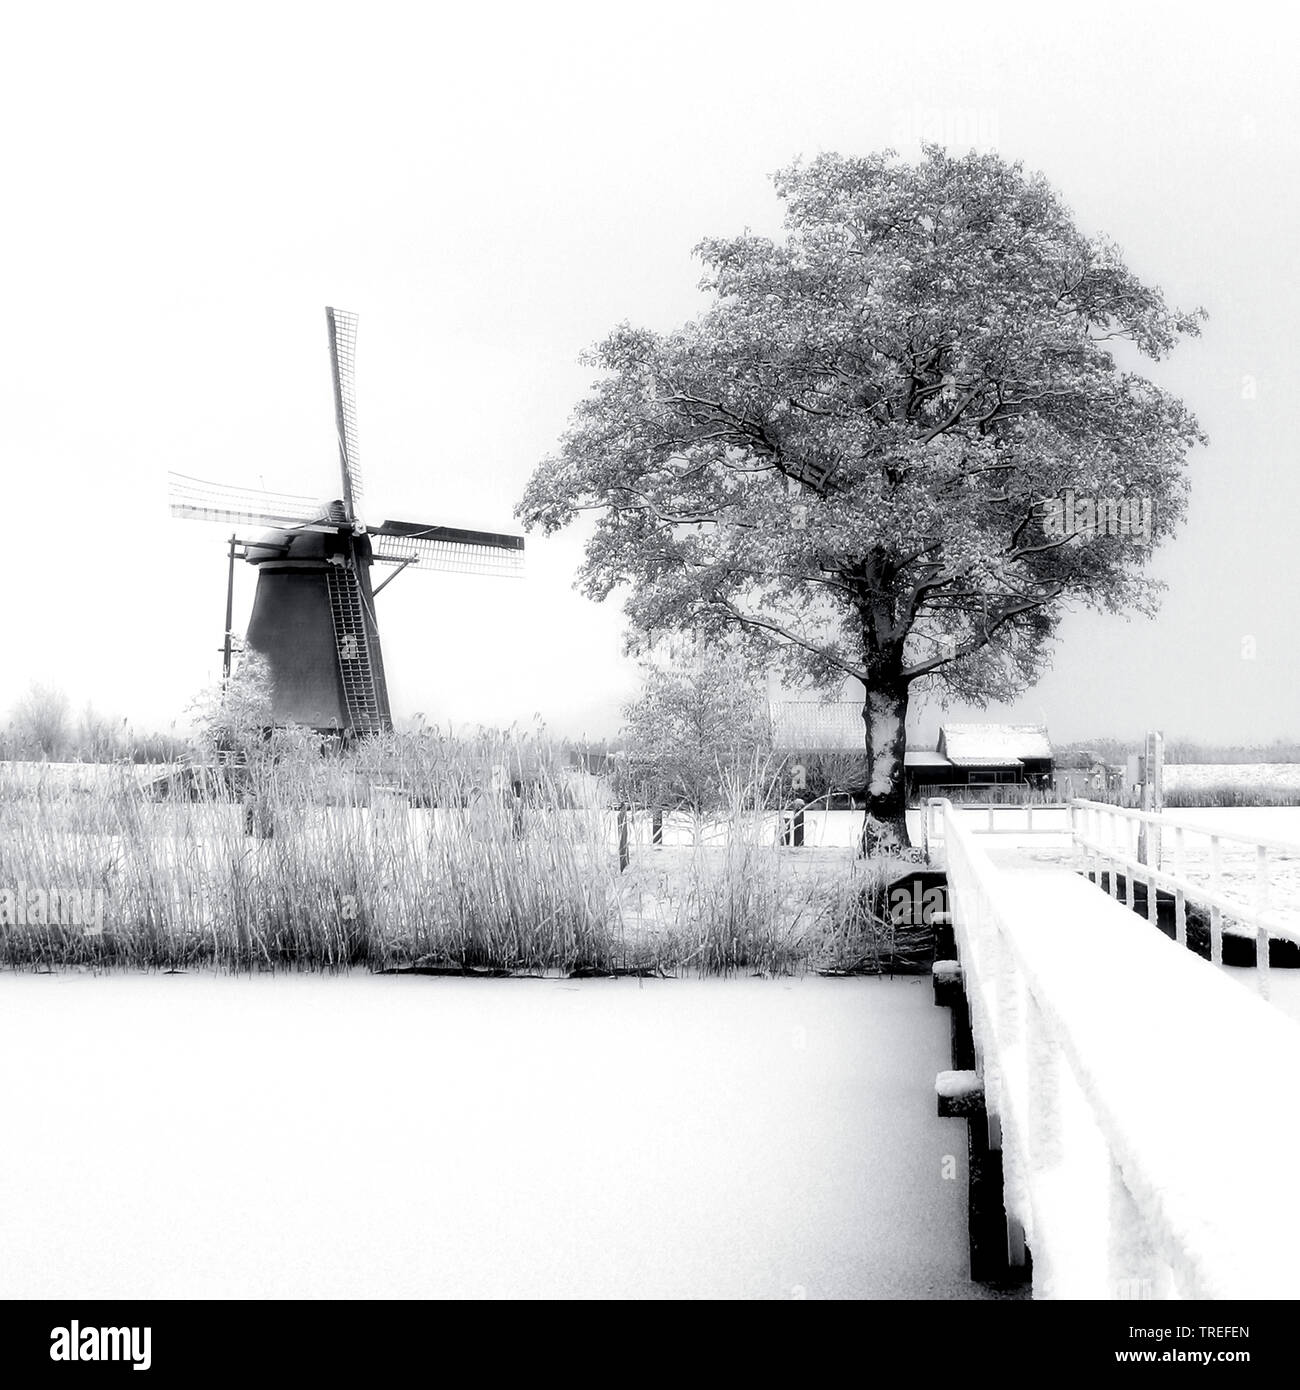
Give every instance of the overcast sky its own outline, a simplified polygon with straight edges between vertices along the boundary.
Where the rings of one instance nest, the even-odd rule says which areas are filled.
[[[979,143],[1046,173],[1087,229],[1114,235],[1136,271],[1178,304],[1208,309],[1206,332],[1151,372],[1196,410],[1212,444],[1194,455],[1191,517],[1157,568],[1170,587],[1158,622],[1084,615],[1067,621],[1051,675],[996,716],[1046,722],[1058,739],[1164,730],[1228,742],[1296,735],[1299,475],[1288,379],[1300,306],[1295,250],[1300,132],[1294,13],[1280,7],[1091,4],[1064,14],[1043,7],[712,4],[481,6],[310,4],[13,6],[0,46],[6,331],[0,344],[8,568],[0,712],[38,681],[144,725],[166,726],[219,671],[228,528],[169,519],[166,470],[324,497],[337,491],[324,305],[358,312],[358,410],[367,515],[507,529],[530,470],[551,448],[590,378],[577,356],[622,319],[665,331],[703,308],[691,248],[702,236],[780,228],[770,174],[799,156]],[[524,582],[406,573],[378,600],[395,713],[463,724],[545,720],[560,733],[611,734],[634,683],[618,602],[595,606],[571,590],[582,537],[529,538]],[[255,572],[240,565],[235,625],[246,622]],[[916,710],[912,738],[932,736],[938,712]]]

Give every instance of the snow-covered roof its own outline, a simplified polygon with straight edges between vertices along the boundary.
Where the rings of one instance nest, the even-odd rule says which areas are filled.
[[[865,752],[865,731],[862,705],[855,702],[804,700],[800,701],[771,702],[771,713],[774,742],[777,750],[813,752]]]
[[[1052,750],[1045,726],[987,723],[953,723],[940,726],[939,749],[955,766],[1016,767],[1025,759],[1052,759]]]
[[[1047,731],[1043,726],[984,723],[954,723],[941,726],[938,750],[909,750],[904,757],[907,767],[1019,767],[1024,759],[1051,759],[1052,753]],[[865,753],[865,735],[862,704],[852,701],[825,701],[813,700],[772,701],[770,709],[775,747],[780,751]]]
[[[905,766],[910,767],[949,767],[953,765],[948,758],[933,750],[907,750],[905,754]]]

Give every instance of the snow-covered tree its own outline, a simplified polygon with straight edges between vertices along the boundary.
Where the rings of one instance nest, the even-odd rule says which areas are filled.
[[[1129,271],[1112,243],[1083,233],[1045,179],[993,155],[951,156],[932,145],[914,165],[886,153],[858,159],[827,155],[783,171],[774,182],[787,207],[784,238],[744,235],[700,243],[710,304],[700,318],[668,334],[620,326],[590,356],[601,373],[554,456],[538,466],[517,512],[528,527],[553,532],[587,509],[599,513],[580,579],[596,600],[626,585],[632,644],[674,630],[743,640],[760,660],[777,660],[795,681],[862,681],[869,790],[866,845],[903,833],[903,764],[909,696],[922,682],[940,695],[980,703],[1008,698],[1038,677],[1067,606],[1151,611],[1159,588],[1143,568],[1184,515],[1187,451],[1204,437],[1180,401],[1132,369],[1139,353],[1156,360],[1198,327],[1203,311],[1179,312]],[[1143,526],[1089,527],[1085,505],[1120,505]]]
[[[229,679],[208,688],[193,702],[190,711],[202,750],[209,755],[234,756],[243,762],[254,762],[263,757],[274,721],[272,710],[272,678],[269,663],[262,653],[252,649],[245,651]]]
[[[14,707],[11,718],[11,731],[14,744],[21,757],[55,761],[67,753],[72,736],[68,697],[61,691],[42,683],[33,683]]]
[[[733,787],[746,786],[763,773],[770,742],[765,695],[746,663],[732,652],[678,642],[643,663],[643,693],[624,708],[623,748],[616,777],[616,792],[626,799],[663,808],[681,806],[698,816],[726,805]]]

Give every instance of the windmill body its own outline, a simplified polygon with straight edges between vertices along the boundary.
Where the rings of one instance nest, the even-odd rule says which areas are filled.
[[[258,569],[257,589],[246,637],[248,646],[266,655],[272,676],[274,718],[277,724],[297,723],[313,728],[368,733],[391,728],[391,714],[383,671],[371,580],[372,548],[367,536],[313,529],[273,531],[246,546],[246,559]]]
[[[362,488],[357,458],[353,375],[355,317],[327,308],[343,498],[318,504],[304,497],[233,488],[176,474],[170,475],[172,513],[186,518],[270,524],[275,528],[243,544],[243,558],[259,571],[256,592],[246,644],[266,656],[272,680],[273,716],[277,724],[300,724],[320,731],[355,736],[391,730],[392,720],[375,609],[375,594],[405,568],[514,576],[522,571],[522,536],[390,520],[371,530],[358,520],[355,509]],[[394,572],[376,586],[371,579],[374,564],[393,566]]]

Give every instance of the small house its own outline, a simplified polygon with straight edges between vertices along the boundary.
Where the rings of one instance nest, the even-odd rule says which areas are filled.
[[[941,726],[936,749],[908,749],[904,760],[908,800],[913,803],[955,788],[976,788],[1018,785],[1049,791],[1053,784],[1053,754],[1045,726],[989,723],[949,723]],[[833,758],[842,770],[845,757],[856,761],[856,774],[846,775],[841,789],[858,797],[865,790],[865,733],[861,704],[850,701],[774,700],[770,706],[774,747],[792,757]]]
[[[994,787],[1016,784],[1042,790],[1051,789],[1053,778],[1053,755],[1046,727],[1035,725],[983,723],[953,723],[941,725],[936,750],[909,750],[906,755],[909,800],[920,800],[955,787]]]

